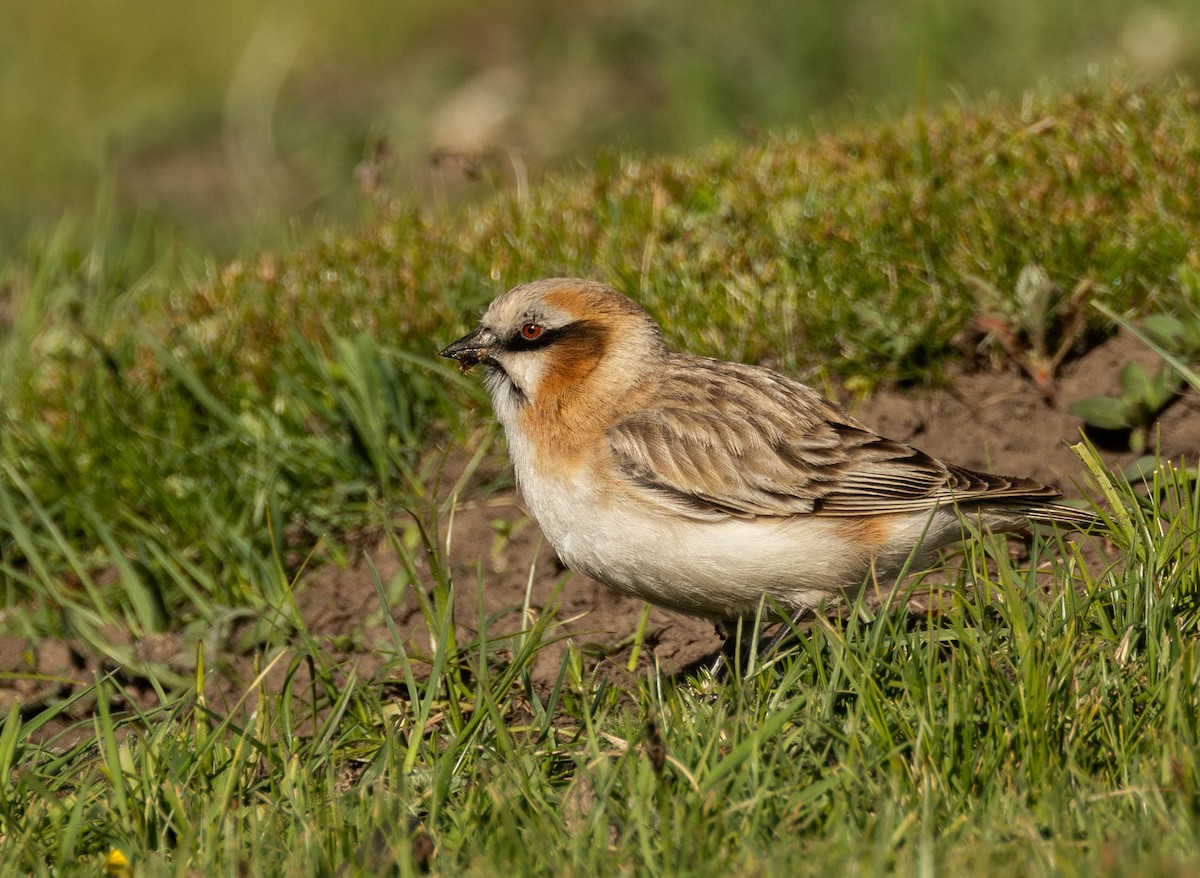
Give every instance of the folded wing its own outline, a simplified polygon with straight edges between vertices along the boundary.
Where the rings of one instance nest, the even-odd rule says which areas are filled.
[[[1027,479],[995,476],[945,464],[910,446],[878,436],[808,387],[768,371],[699,358],[686,358],[658,383],[654,399],[641,401],[637,411],[608,430],[609,448],[624,476],[650,492],[659,502],[686,516],[701,519],[809,514],[836,516],[862,516],[923,512],[944,504],[1003,506],[1025,515],[1060,496],[1058,490]]]

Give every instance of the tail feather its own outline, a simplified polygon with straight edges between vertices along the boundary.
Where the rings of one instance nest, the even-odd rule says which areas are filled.
[[[1092,511],[1054,503],[1048,503],[1021,507],[1020,512],[1032,523],[1055,526],[1085,532],[1093,532],[1103,530],[1105,526],[1102,518]]]

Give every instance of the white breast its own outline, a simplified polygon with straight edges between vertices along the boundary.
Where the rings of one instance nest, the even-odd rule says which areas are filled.
[[[679,611],[716,620],[755,615],[764,594],[790,609],[813,607],[821,600],[860,586],[873,565],[870,552],[847,537],[844,520],[819,516],[701,521],[687,519],[637,497],[632,485],[613,491],[586,466],[573,473],[549,474],[534,466],[530,449],[510,434],[510,448],[522,494],[545,535],[566,566],[616,589]],[[887,557],[877,570],[881,582],[903,563],[905,551],[896,559]],[[922,524],[917,523],[913,543],[919,537]]]

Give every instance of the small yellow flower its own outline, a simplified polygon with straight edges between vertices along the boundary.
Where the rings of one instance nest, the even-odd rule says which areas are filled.
[[[119,849],[112,848],[105,862],[105,870],[107,874],[113,878],[134,878],[134,871],[128,859]]]

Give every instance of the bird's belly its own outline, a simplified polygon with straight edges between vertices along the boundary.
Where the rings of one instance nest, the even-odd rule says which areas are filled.
[[[682,612],[715,619],[754,616],[765,595],[791,610],[814,606],[822,599],[861,586],[880,548],[844,519],[814,516],[696,521],[644,502],[622,501],[596,490],[593,482],[556,480],[554,485],[523,483],[523,494],[545,535],[565,565],[613,588]]]

